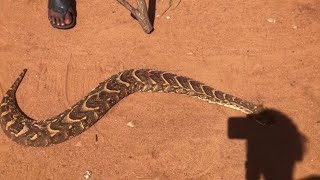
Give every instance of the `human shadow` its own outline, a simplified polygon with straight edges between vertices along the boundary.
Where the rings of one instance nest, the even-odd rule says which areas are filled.
[[[245,139],[247,142],[247,159],[245,164],[246,170],[246,180],[259,180],[262,175],[265,180],[292,180],[294,167],[296,162],[302,161],[304,153],[306,139],[302,133],[298,129],[290,118],[281,112],[273,109],[267,109],[255,115],[249,115],[246,117],[237,117],[229,118],[228,123],[228,137],[231,139]],[[272,126],[266,125],[261,125],[254,120],[258,120],[261,122],[274,122]]]

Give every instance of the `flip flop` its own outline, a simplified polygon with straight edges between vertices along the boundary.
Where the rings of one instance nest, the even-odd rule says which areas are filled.
[[[74,0],[48,0],[48,8],[53,11],[62,14],[64,18],[65,16],[68,12],[70,13],[72,17],[72,21],[70,24],[62,26],[60,24],[60,26],[56,24],[52,24],[52,22],[50,22],[53,27],[59,29],[68,29],[73,28],[76,24],[76,1]]]

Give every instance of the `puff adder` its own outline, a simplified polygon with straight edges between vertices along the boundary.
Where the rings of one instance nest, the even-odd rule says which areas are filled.
[[[97,122],[101,118],[119,101],[127,96],[136,92],[160,92],[181,94],[191,96],[212,103],[224,106],[241,111],[248,114],[254,113],[258,113],[263,110],[263,107],[217,90],[202,83],[183,76],[180,76],[172,73],[155,70],[145,69],[136,69],[126,70],[117,74],[102,82],[82,99],[68,109],[54,117],[44,120],[34,120],[26,115],[19,107],[15,95],[19,85],[23,78],[27,70],[25,69],[20,75],[5,95],[0,105],[0,121],[1,127],[7,136],[14,141],[22,145],[39,147],[40,146],[48,146],[60,143],[68,140],[80,134]]]

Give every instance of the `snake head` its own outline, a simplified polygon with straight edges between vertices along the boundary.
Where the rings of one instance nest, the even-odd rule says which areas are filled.
[[[253,119],[260,124],[267,126],[269,126],[273,125],[277,122],[279,118],[279,114],[275,111],[271,109],[265,108],[261,105],[257,107],[257,111],[255,113],[251,114],[248,115],[248,118]]]

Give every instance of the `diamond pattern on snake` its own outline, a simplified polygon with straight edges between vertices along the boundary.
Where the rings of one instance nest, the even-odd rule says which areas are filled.
[[[255,104],[218,90],[195,80],[168,72],[148,69],[134,69],[126,70],[112,76],[108,79],[102,82],[82,99],[68,109],[54,117],[44,120],[35,120],[27,116],[19,107],[16,98],[16,92],[27,70],[25,69],[19,76],[5,95],[0,105],[0,124],[2,129],[9,138],[21,145],[39,147],[48,146],[64,142],[80,134],[96,123],[100,119],[118,102],[129,95],[138,92],[159,92],[180,94],[194,97],[207,102],[224,106],[241,111],[247,114],[255,114],[261,112],[264,108],[260,105]],[[262,124],[265,122],[259,122]]]

